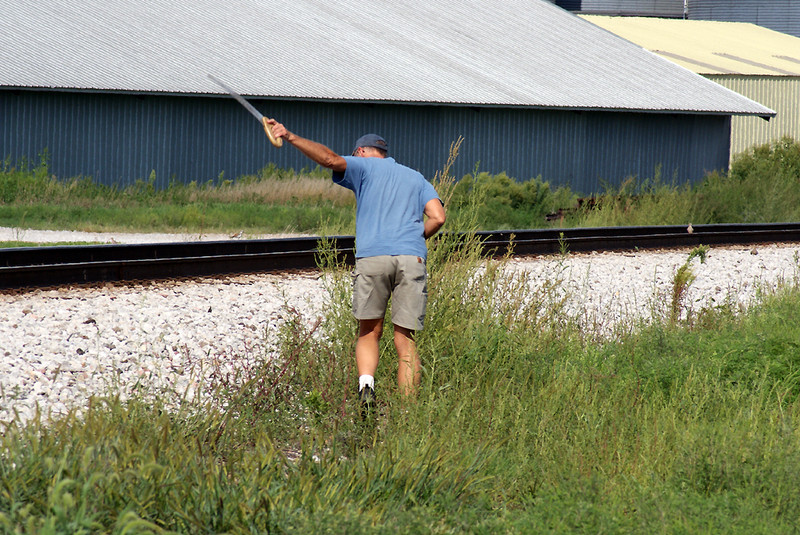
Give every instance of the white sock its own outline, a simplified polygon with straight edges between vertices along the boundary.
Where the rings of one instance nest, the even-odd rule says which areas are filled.
[[[365,386],[369,386],[374,391],[374,377],[371,375],[360,375],[359,378],[359,391],[361,391]]]

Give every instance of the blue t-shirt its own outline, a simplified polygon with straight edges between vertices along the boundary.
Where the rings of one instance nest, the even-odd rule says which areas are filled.
[[[424,208],[428,201],[440,198],[432,185],[418,172],[398,163],[392,158],[366,158],[346,156],[347,166],[345,173],[333,173],[333,182],[354,191],[356,199],[356,257],[360,258],[382,255],[413,255],[426,258],[427,252],[424,235]]]

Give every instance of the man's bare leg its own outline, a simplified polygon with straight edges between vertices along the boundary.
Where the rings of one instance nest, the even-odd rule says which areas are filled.
[[[378,366],[379,358],[379,343],[382,332],[383,324],[383,318],[371,320],[359,320],[359,334],[356,346],[356,361],[359,376],[364,375],[369,375],[374,377]]]
[[[359,376],[359,399],[361,406],[361,418],[367,420],[370,416],[375,403],[374,392],[374,376],[377,369],[379,358],[379,345],[384,320],[380,319],[359,321],[359,334],[356,346],[356,360]]]
[[[416,394],[421,378],[421,365],[414,339],[414,331],[406,328],[394,325],[394,342],[398,356],[398,385],[401,393],[407,396]]]

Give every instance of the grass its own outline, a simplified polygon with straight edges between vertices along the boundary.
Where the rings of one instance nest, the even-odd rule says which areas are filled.
[[[764,294],[760,304],[745,313],[726,309],[707,310],[690,320],[650,324],[615,340],[593,341],[562,309],[554,280],[522,285],[496,261],[483,270],[474,247],[439,240],[432,248],[431,287],[431,315],[419,339],[425,366],[420,398],[410,403],[395,392],[393,358],[387,357],[378,370],[381,416],[375,428],[361,424],[354,398],[354,323],[349,314],[348,271],[328,257],[324,275],[331,300],[327,315],[314,324],[287,308],[284,328],[271,334],[280,341],[281,357],[235,355],[239,376],[217,375],[200,396],[171,404],[164,397],[142,395],[124,402],[112,394],[66,416],[5,425],[0,446],[0,528],[9,533],[159,533],[344,533],[647,532],[793,533],[800,518],[798,418],[800,414],[800,326],[792,319],[800,301],[796,282],[773,294]]]
[[[328,176],[319,170],[299,173],[268,167],[256,175],[239,177],[236,181],[222,180],[216,183],[175,183],[161,190],[154,188],[155,176],[122,189],[100,185],[85,176],[60,180],[49,173],[45,156],[35,167],[25,162],[13,167],[7,159],[0,171],[0,226],[39,229],[68,229],[95,232],[104,231],[130,232],[145,229],[149,232],[173,232],[187,234],[241,232],[248,234],[331,231],[336,232],[354,231],[353,197],[347,190],[333,184]]]
[[[610,188],[598,197],[594,209],[582,213],[575,221],[578,226],[620,226],[678,224],[749,223],[798,221],[800,216],[800,143],[788,137],[772,143],[756,147],[735,156],[728,174],[711,173],[695,186],[683,185],[665,182],[657,169],[653,178],[644,180],[629,179],[617,188]]]
[[[691,261],[704,259],[703,247],[691,252],[683,275],[675,277],[674,300],[665,299],[655,319],[612,339],[592,337],[566,310],[559,276],[531,281],[506,269],[506,258],[488,262],[479,255],[475,230],[484,199],[474,194],[472,207],[452,214],[447,226],[468,233],[464,241],[445,235],[429,242],[429,314],[418,340],[424,366],[420,397],[410,402],[396,392],[390,336],[383,339],[382,354],[387,355],[378,370],[380,416],[375,425],[361,423],[355,398],[355,324],[350,313],[350,270],[336,261],[334,240],[327,239],[320,259],[329,305],[317,323],[287,307],[282,328],[269,334],[281,349],[277,359],[265,354],[230,355],[235,372],[217,373],[194,398],[142,394],[124,401],[112,392],[65,416],[6,423],[0,438],[0,530],[7,533],[611,533],[794,533],[800,520],[800,494],[795,491],[800,471],[800,324],[794,320],[800,301],[797,277],[747,311],[725,305],[682,316],[680,292],[691,284]],[[456,186],[446,167],[435,180],[442,196],[451,203]]]
[[[15,228],[131,232],[167,232],[190,235],[243,232],[244,236],[277,233],[306,233],[318,235],[352,235],[355,230],[353,193],[333,184],[324,170],[282,170],[270,165],[255,175],[204,183],[174,183],[162,190],[154,188],[155,175],[122,189],[97,184],[89,177],[57,178],[49,172],[46,152],[37,163],[4,161],[0,167],[0,226]],[[503,173],[494,175],[476,170],[455,182],[447,207],[449,217],[470,211],[478,231],[527,228],[705,224],[797,221],[800,217],[800,143],[787,138],[737,154],[727,174],[711,173],[692,186],[668,181],[656,168],[652,177],[630,177],[617,186],[593,193],[575,192],[566,187],[553,187],[539,177],[510,177]],[[475,197],[482,199],[482,204],[474,204]]]

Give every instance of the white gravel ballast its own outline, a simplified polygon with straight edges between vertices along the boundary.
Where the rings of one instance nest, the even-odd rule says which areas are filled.
[[[110,384],[124,392],[142,385],[180,392],[193,390],[198,364],[230,361],[247,352],[272,352],[266,332],[277,328],[288,306],[297,309],[310,325],[325,309],[326,292],[318,272],[280,275],[262,274],[138,285],[115,284],[1,293],[0,298],[0,421],[10,421],[16,412],[23,422],[33,417],[37,404],[44,414],[65,412],[68,408],[84,406],[89,396],[106,393]],[[510,267],[530,274],[531,283],[558,272],[569,295],[569,312],[582,319],[587,329],[612,330],[617,323],[651,315],[653,305],[668,296],[676,270],[687,261],[690,250],[681,250],[580,254],[512,259]],[[771,289],[784,282],[797,283],[800,244],[769,245],[710,248],[704,263],[691,261],[696,278],[688,290],[684,303],[694,310],[732,301],[746,306],[757,297],[759,289]]]

